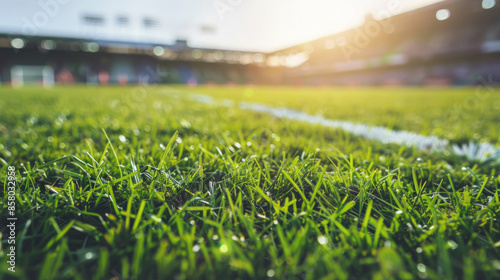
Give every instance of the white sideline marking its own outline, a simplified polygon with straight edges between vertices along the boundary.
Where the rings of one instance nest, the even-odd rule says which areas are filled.
[[[448,149],[454,154],[467,157],[468,159],[484,161],[489,160],[500,161],[500,148],[488,143],[478,143],[470,142],[461,146],[454,144],[450,146],[449,141],[435,136],[427,136],[407,131],[396,131],[380,126],[373,126],[345,121],[332,120],[316,115],[310,115],[293,109],[283,108],[277,108],[267,105],[256,103],[242,102],[236,105],[240,108],[269,114],[279,118],[301,121],[312,124],[319,124],[328,127],[341,129],[355,135],[371,140],[376,140],[385,143],[391,143],[409,146],[414,146],[422,150],[427,150],[439,152],[443,152]],[[215,103],[215,99],[209,96],[195,93],[197,94],[190,94],[191,99],[195,101],[208,104]],[[220,102],[225,107],[234,106],[235,102],[231,100],[225,99]]]

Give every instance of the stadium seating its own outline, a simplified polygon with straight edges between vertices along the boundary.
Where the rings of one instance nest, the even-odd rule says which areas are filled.
[[[290,84],[331,85],[423,85],[436,86],[453,85],[460,86],[480,83],[480,76],[500,77],[500,9],[499,4],[490,9],[483,9],[480,1],[455,0],[442,2],[392,17],[390,22],[394,29],[389,32],[381,32],[363,39],[363,32],[373,19],[367,18],[365,25],[354,29],[307,43],[316,51],[309,54],[309,60],[299,67],[285,70],[283,80]],[[286,56],[303,50],[303,45],[270,54],[270,56]],[[451,17],[441,21],[436,18],[437,11],[447,9]],[[336,42],[335,47],[327,46],[330,42]]]
[[[268,54],[222,50],[190,48],[186,41],[179,41],[173,46],[157,46],[145,44],[128,44],[125,48],[123,42],[90,42],[76,38],[49,38],[35,37],[25,38],[16,34],[0,34],[0,82],[10,83],[12,68],[17,65],[36,65],[50,66],[54,71],[55,83],[64,84],[79,83],[100,84],[118,84],[181,83],[194,85],[201,84],[249,84],[332,85],[375,85],[396,86],[400,85],[457,86],[480,84],[480,76],[499,78],[500,70],[500,4],[485,10],[481,5],[481,1],[449,0],[394,16],[388,20],[375,20],[368,15],[365,24],[356,28],[296,46]],[[447,10],[450,17],[439,21],[436,15],[439,10]]]

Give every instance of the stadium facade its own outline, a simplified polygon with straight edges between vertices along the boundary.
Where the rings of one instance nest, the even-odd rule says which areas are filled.
[[[40,36],[30,35],[29,26],[20,32],[6,32],[0,35],[0,81],[4,84],[20,85],[29,83],[60,84],[84,83],[91,84],[182,83],[194,85],[199,84],[279,84],[302,85],[374,85],[397,86],[401,85],[456,86],[479,84],[485,80],[500,81],[500,5],[493,0],[449,0],[404,13],[395,15],[390,7],[367,17],[364,25],[346,31],[272,53],[250,52],[213,49],[191,48],[187,41],[179,40],[172,44],[159,43],[152,40],[142,42],[104,39],[89,36],[73,37]],[[82,15],[81,22],[97,28],[104,19],[98,15]],[[142,23],[145,29],[157,24],[154,18],[145,18]],[[127,16],[116,18],[117,24],[127,24]]]

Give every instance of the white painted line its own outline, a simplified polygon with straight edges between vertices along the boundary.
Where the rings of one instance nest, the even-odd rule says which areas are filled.
[[[277,108],[267,105],[256,103],[241,102],[237,104],[239,108],[252,111],[266,113],[281,118],[300,121],[312,124],[317,124],[332,128],[341,129],[352,134],[366,139],[379,141],[383,143],[392,143],[407,146],[414,146],[422,150],[441,152],[448,150],[457,155],[466,157],[472,160],[486,161],[491,160],[496,161],[500,161],[500,148],[488,143],[478,143],[470,142],[461,146],[455,144],[451,145],[448,140],[442,139],[436,136],[427,136],[407,131],[399,131],[391,130],[385,127],[377,126],[373,126],[345,121],[331,120],[320,116],[307,114],[294,109],[282,108]],[[197,94],[190,94],[190,98],[195,101],[209,104],[217,101],[208,95]],[[226,99],[220,100],[220,104],[227,107],[234,106],[235,102],[231,100]]]

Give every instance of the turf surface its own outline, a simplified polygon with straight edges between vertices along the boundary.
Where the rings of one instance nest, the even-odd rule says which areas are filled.
[[[273,117],[216,103],[208,104],[193,101],[187,93],[204,93],[214,97],[292,107],[308,113],[319,113],[330,118],[357,121],[445,137],[457,142],[486,140],[498,145],[498,94],[490,93],[456,123],[442,115],[454,104],[475,95],[475,89],[447,90],[405,89],[319,89],[251,88],[84,87],[47,89],[0,89],[0,179],[3,198],[0,207],[3,235],[7,233],[4,223],[8,214],[6,194],[8,165],[16,168],[17,257],[15,274],[8,271],[6,238],[2,238],[0,278],[11,279],[292,279],[500,279],[500,237],[499,162],[478,162],[449,153],[436,153],[365,140],[341,131]]]

